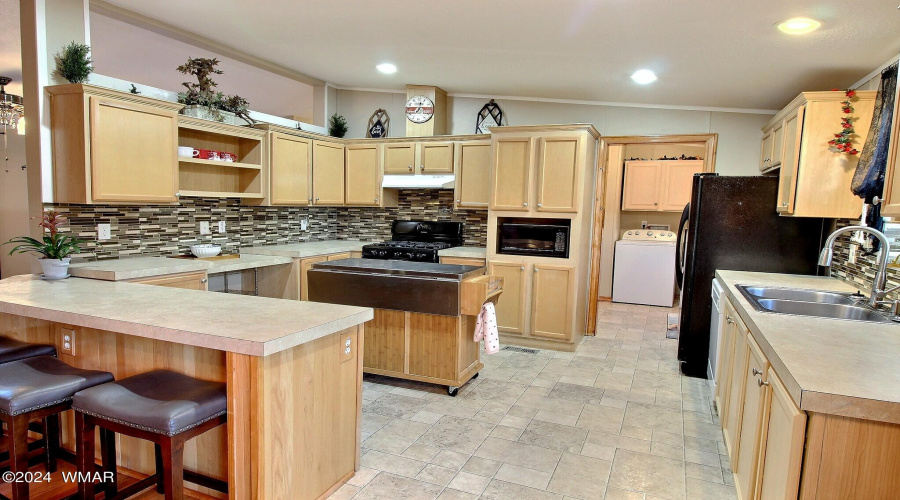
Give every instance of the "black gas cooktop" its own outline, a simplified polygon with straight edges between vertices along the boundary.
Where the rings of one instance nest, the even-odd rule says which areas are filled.
[[[392,225],[392,240],[363,246],[362,250],[363,258],[376,259],[402,260],[424,262],[439,262],[438,250],[463,245],[462,230],[463,224],[459,222],[400,221],[394,221]]]

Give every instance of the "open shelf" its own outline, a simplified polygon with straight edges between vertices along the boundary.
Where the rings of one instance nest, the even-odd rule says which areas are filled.
[[[219,166],[233,168],[239,168],[259,170],[261,169],[261,165],[257,164],[234,162],[228,162],[216,160],[211,160],[187,157],[179,156],[179,162],[196,164],[200,165]]]

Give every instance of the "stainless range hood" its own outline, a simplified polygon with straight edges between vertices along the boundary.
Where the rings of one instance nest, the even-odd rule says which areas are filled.
[[[447,175],[384,175],[383,180],[383,188],[418,189],[452,189],[455,185],[455,176],[451,174]]]

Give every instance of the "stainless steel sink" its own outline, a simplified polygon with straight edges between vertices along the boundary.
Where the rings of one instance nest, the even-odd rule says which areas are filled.
[[[857,302],[856,299],[846,294],[841,293],[789,288],[765,287],[756,286],[754,287],[749,287],[740,286],[746,293],[761,299],[778,299],[808,302],[853,305]]]
[[[859,301],[862,297],[833,292],[787,288],[739,285],[737,287],[756,310],[775,313],[835,319],[861,321],[881,323],[892,323],[890,316],[886,314],[868,307],[864,301]]]
[[[777,299],[759,299],[757,302],[763,310],[778,313],[826,318],[886,323],[891,323],[891,319],[877,312],[864,307],[843,304],[807,302]]]

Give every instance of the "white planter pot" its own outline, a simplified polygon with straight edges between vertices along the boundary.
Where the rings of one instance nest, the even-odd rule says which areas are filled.
[[[68,277],[68,269],[71,258],[59,259],[49,259],[43,258],[38,260],[42,267],[45,279],[62,279]]]
[[[217,119],[214,113],[204,106],[193,105],[183,107],[182,113],[184,116],[188,116],[232,125],[244,125],[247,123],[242,119],[237,118],[233,113],[225,111],[219,111],[221,119]]]

